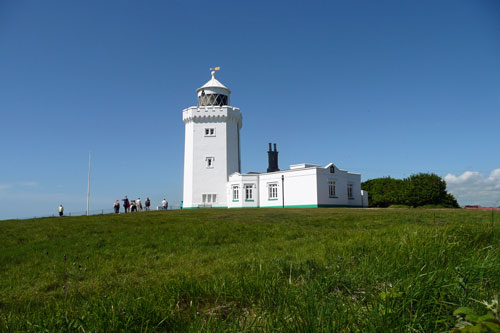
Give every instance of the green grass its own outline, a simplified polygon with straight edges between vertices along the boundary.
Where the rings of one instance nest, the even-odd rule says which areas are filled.
[[[361,332],[416,331],[426,332],[451,330],[455,322],[453,311],[462,306],[481,309],[476,300],[491,300],[500,292],[500,214],[491,222],[491,212],[455,210],[398,209],[394,210],[348,209],[261,209],[211,210],[207,209],[80,217],[50,218],[20,221],[0,221],[0,331],[206,331],[357,331]]]

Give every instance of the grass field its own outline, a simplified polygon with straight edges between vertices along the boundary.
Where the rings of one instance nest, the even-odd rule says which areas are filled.
[[[358,331],[362,332],[415,331],[430,332],[451,330],[455,323],[454,310],[463,305],[483,311],[478,301],[491,300],[500,292],[500,213],[494,217],[487,211],[400,209],[373,210],[369,209],[244,209],[236,210],[207,210],[173,211],[82,217],[51,218],[19,221],[0,221],[0,331],[184,331]]]

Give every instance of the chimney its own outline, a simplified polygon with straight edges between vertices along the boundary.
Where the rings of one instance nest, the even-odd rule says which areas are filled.
[[[272,149],[272,145],[273,144],[269,143],[268,160],[268,165],[267,172],[271,172],[280,171],[279,167],[278,166],[278,152],[276,146],[276,142],[274,145],[274,152]]]

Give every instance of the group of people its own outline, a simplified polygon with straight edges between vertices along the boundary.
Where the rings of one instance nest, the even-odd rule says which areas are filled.
[[[132,212],[143,211],[143,207],[145,211],[150,211],[151,202],[148,196],[144,202],[144,208],[140,197],[134,200],[129,200],[126,195],[125,198],[121,200],[123,203],[124,213]],[[119,213],[120,209],[120,201],[116,200],[113,205],[114,213]],[[168,203],[165,197],[162,201],[161,210],[168,210]],[[64,214],[64,208],[62,204],[58,208],[58,213],[61,218]],[[160,209],[159,205],[156,209]],[[182,208],[182,201],[181,203],[181,210]]]
[[[124,211],[125,213],[132,212],[142,211],[143,209],[143,205],[140,197],[135,200],[129,200],[127,196],[126,195],[124,199],[123,200],[122,198]],[[145,211],[149,211],[150,209],[151,202],[149,198],[150,197],[147,197],[144,203],[144,205]],[[120,201],[116,200],[113,207],[115,213],[119,213],[120,207]]]

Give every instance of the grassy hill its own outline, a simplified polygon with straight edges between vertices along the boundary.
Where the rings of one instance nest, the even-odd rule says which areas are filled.
[[[453,311],[460,306],[468,306],[483,311],[477,301],[492,300],[500,291],[500,213],[493,224],[491,212],[455,210],[284,209],[214,210],[171,211],[84,217],[51,218],[19,221],[0,221],[0,331],[32,330],[85,331],[206,331],[210,330],[283,331],[441,331],[451,329],[455,322]]]

